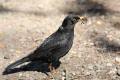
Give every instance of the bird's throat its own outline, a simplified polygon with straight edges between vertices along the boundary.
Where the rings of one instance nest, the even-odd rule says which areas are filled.
[[[67,27],[60,26],[58,30],[58,31],[63,32],[72,32],[70,31],[74,32],[74,26],[73,25],[71,26],[65,26]]]

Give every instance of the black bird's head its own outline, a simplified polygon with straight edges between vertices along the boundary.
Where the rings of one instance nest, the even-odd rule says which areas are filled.
[[[80,20],[81,20],[83,24],[85,20],[85,22],[87,22],[87,18],[86,17],[82,17],[81,15],[81,17],[77,15],[72,14],[70,15],[69,15],[66,17],[65,18],[63,21],[62,25],[60,26],[59,31],[69,30],[67,31],[71,30],[69,31],[74,30],[74,27],[76,23]]]
[[[67,27],[70,28],[71,27],[72,28],[73,27],[74,29],[74,25],[79,21],[80,17],[76,15],[68,15],[64,20],[62,24],[62,27],[67,28]]]

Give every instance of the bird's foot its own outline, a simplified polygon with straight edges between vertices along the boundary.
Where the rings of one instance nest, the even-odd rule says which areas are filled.
[[[58,73],[58,69],[57,71],[53,66],[53,69],[51,73],[53,74],[57,74]]]
[[[52,64],[51,62],[48,67],[50,71],[51,73],[53,69]]]
[[[48,67],[50,71],[51,75],[48,77],[51,79],[55,79],[54,74],[55,76],[54,70],[54,66],[53,68],[51,62]]]

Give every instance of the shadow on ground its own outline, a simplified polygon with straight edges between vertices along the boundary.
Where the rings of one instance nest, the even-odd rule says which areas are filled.
[[[64,13],[71,14],[72,13],[73,14],[82,15],[87,14],[91,16],[100,15],[106,15],[108,13],[118,13],[120,12],[116,12],[111,10],[106,7],[108,6],[106,6],[102,3],[98,2],[100,1],[86,0],[75,0],[74,4],[70,4],[72,5],[68,8],[70,9],[66,9],[66,7],[63,11]],[[74,5],[76,5],[76,8],[73,8]]]
[[[46,74],[47,76],[49,71],[50,73],[49,66],[47,63],[45,63],[38,61],[34,61],[32,62],[31,62],[18,68],[15,68],[8,71],[5,70],[3,73],[3,75],[13,74],[14,73],[26,71],[36,71]],[[60,61],[59,63],[57,63],[54,65],[53,66],[56,70],[60,65]]]
[[[75,0],[74,4],[70,3],[72,4],[69,4],[69,8],[68,5],[64,7],[65,8],[58,10],[61,12],[64,14],[64,13],[67,14],[73,14],[82,15],[87,14],[91,16],[100,15],[106,15],[108,13],[118,13],[120,12],[116,12],[111,10],[107,8],[108,7],[103,5],[105,4],[98,2],[100,1],[86,0]],[[40,16],[47,16],[48,11],[47,13],[42,11],[43,10],[37,11],[27,11],[29,10],[24,11],[17,9],[11,9],[7,7],[3,6],[5,5],[0,4],[0,14],[3,13],[10,13],[8,12],[17,13],[21,13],[33,15]],[[77,6],[75,7],[73,9],[73,6]]]
[[[120,22],[114,22],[112,26],[115,28],[115,29],[120,30]]]
[[[117,42],[113,41],[111,41],[108,39],[104,37],[99,37],[95,39],[94,42],[95,46],[101,48],[103,51],[108,52],[116,52],[114,53],[120,52],[120,46]]]
[[[46,16],[47,14],[41,11],[27,11],[29,10],[24,11],[16,9],[11,9],[2,5],[1,3],[0,5],[0,14],[11,13],[9,12],[14,13],[21,13],[33,15],[40,16]]]

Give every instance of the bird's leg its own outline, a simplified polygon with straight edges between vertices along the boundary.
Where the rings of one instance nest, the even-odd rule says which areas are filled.
[[[52,73],[55,74],[57,73],[57,71],[53,66],[52,68]]]
[[[51,73],[53,69],[52,64],[51,62],[48,67],[50,70]]]
[[[53,67],[54,65],[53,70],[53,71],[55,74],[59,73],[59,70],[56,69],[60,66],[61,62],[60,63],[59,59],[56,59],[53,63]]]
[[[54,79],[54,71],[53,73],[54,67],[53,68],[52,63],[50,63],[48,67],[50,70],[52,79]]]
[[[52,65],[52,63],[50,63],[49,66],[50,72],[54,74],[55,72],[56,74],[56,70]]]

